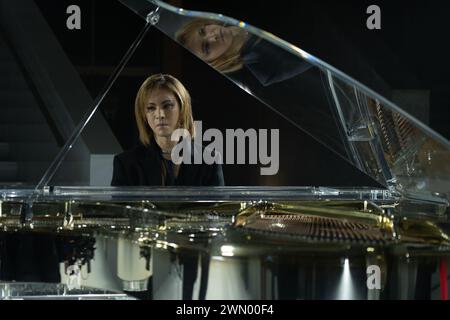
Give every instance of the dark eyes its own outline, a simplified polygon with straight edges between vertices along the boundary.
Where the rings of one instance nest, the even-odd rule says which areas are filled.
[[[206,41],[202,41],[202,50],[205,55],[208,55],[210,51],[210,47],[208,42]],[[199,29],[199,34],[201,37],[205,37],[206,36],[206,32],[204,27],[203,27]]]
[[[166,103],[168,104],[164,104],[162,107],[163,110],[169,110],[173,108],[174,106],[174,104],[170,103]],[[152,106],[154,105],[150,106],[147,106],[146,111],[149,112],[154,112],[156,110],[156,106]]]

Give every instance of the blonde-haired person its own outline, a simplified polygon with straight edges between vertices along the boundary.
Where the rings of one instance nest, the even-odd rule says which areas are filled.
[[[139,133],[140,144],[131,150],[127,151],[115,156],[113,174],[111,186],[168,186],[173,185],[196,186],[219,186],[224,185],[222,169],[220,164],[190,164],[182,163],[178,165],[171,160],[171,151],[178,142],[170,140],[175,129],[187,129],[192,139],[195,135],[190,94],[179,80],[169,74],[157,74],[149,77],[143,82],[137,94],[135,102],[135,118]]]
[[[197,56],[219,71],[226,73],[230,73],[241,69],[244,64],[242,52],[244,46],[248,38],[248,33],[240,27],[223,25],[216,21],[203,18],[196,18],[183,25],[175,34],[176,40],[182,45],[189,49]]]
[[[289,79],[310,69],[312,65],[280,47],[268,42],[257,36],[251,34],[241,27],[224,24],[218,21],[202,18],[194,18],[186,23],[176,32],[175,37],[180,44],[188,49],[198,57],[220,72],[227,74],[235,72],[245,68],[249,70],[262,86],[266,86]]]

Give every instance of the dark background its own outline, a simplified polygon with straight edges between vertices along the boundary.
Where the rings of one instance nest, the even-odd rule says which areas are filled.
[[[450,135],[450,81],[447,75],[450,70],[450,46],[447,40],[450,29],[446,21],[446,14],[450,8],[450,3],[443,1],[366,1],[358,0],[336,1],[315,1],[281,0],[277,1],[195,0],[170,1],[170,3],[187,9],[216,12],[242,20],[277,35],[334,66],[390,99],[390,90],[412,89],[429,91],[429,126],[448,139]],[[124,149],[130,148],[137,141],[132,110],[135,94],[141,82],[150,74],[156,72],[172,73],[184,83],[193,97],[194,117],[203,121],[204,127],[227,128],[283,128],[285,133],[281,135],[280,173],[274,177],[260,177],[258,166],[228,166],[224,169],[227,184],[320,185],[339,186],[376,185],[333,152],[328,150],[306,134],[289,126],[259,103],[217,74],[204,64],[155,30],[151,30],[142,44],[102,104],[102,111],[108,119]],[[97,95],[121,58],[144,25],[144,21],[116,0],[67,1],[35,0],[65,51],[93,96]],[[66,7],[72,4],[80,5],[82,15],[82,30],[67,30],[66,25]],[[366,26],[366,9],[372,3],[381,7],[382,30],[368,30]],[[211,116],[211,106],[223,112]],[[371,68],[364,68],[355,60],[362,61]],[[287,150],[294,145],[295,155]],[[246,178],[251,183],[243,183],[242,177]]]

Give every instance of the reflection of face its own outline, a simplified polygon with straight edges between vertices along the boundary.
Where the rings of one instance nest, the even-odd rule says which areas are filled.
[[[154,134],[155,138],[162,137],[170,137],[173,131],[177,129],[180,110],[179,104],[173,93],[166,89],[161,88],[155,90],[149,95],[147,103],[145,107],[145,113],[147,121]]]
[[[209,24],[196,28],[185,45],[196,55],[207,62],[210,62],[216,59],[226,52],[230,47],[233,41],[233,36],[231,28],[213,24]]]

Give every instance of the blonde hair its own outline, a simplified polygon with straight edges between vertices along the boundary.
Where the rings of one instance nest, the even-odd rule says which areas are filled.
[[[135,101],[135,117],[139,133],[139,139],[143,145],[148,146],[153,139],[153,132],[148,124],[146,116],[146,105],[149,97],[156,89],[165,89],[174,94],[180,107],[180,111],[178,123],[178,128],[183,128],[189,131],[192,138],[195,136],[194,124],[192,112],[191,99],[189,93],[180,81],[171,75],[165,74],[156,74],[149,77],[143,82],[138,91]]]
[[[243,60],[241,55],[242,47],[237,45],[233,42],[230,48],[223,54],[217,58],[209,62],[208,62],[212,67],[221,72],[225,73],[229,73],[240,70],[244,66]],[[216,21],[204,18],[195,18],[184,25],[181,29],[176,32],[175,37],[178,42],[182,45],[186,47],[187,44],[191,36],[200,28],[206,25],[216,25],[219,23]]]

